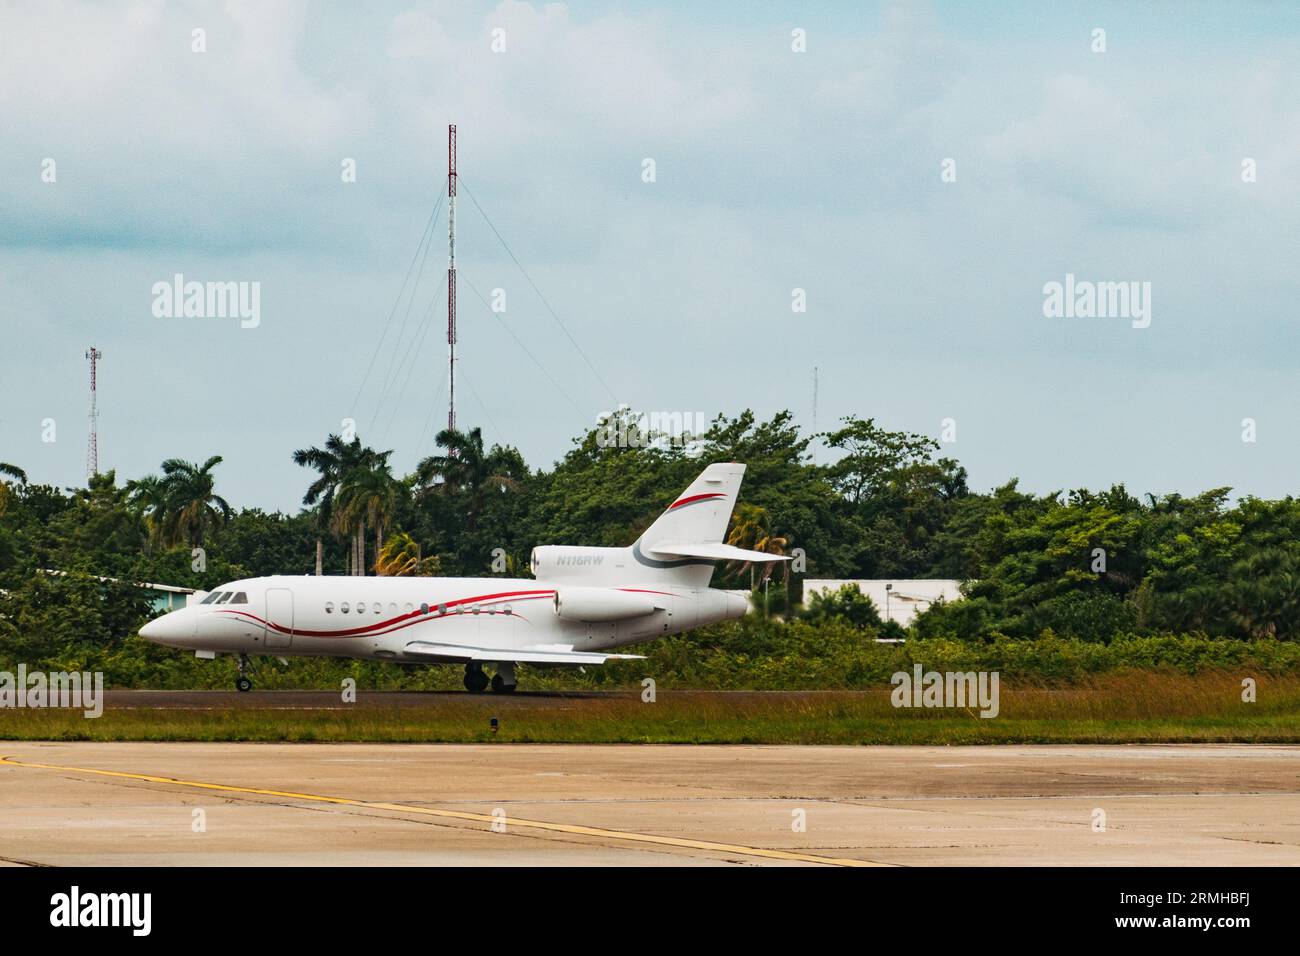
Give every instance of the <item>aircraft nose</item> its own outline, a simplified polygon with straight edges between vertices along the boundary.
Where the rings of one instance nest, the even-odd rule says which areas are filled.
[[[166,614],[143,625],[139,631],[140,636],[155,643],[177,645],[186,639],[194,636],[194,622],[188,619],[178,611]]]

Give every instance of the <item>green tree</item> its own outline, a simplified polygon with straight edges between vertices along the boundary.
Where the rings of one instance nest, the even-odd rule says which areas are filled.
[[[340,435],[330,434],[322,447],[311,447],[295,450],[291,457],[296,464],[316,470],[319,476],[308,486],[302,504],[315,507],[318,532],[316,543],[316,575],[323,574],[323,535],[332,532],[351,537],[351,565],[354,574],[364,567],[363,545],[358,546],[359,534],[365,534],[356,515],[337,517],[333,508],[346,479],[355,472],[386,466],[392,450],[380,453],[362,444],[357,436],[346,442]]]
[[[802,617],[813,624],[837,619],[842,620],[859,629],[877,629],[883,624],[879,612],[871,597],[860,590],[855,584],[847,583],[835,591],[815,591],[810,595]]]
[[[526,468],[517,452],[494,445],[490,450],[485,450],[480,428],[474,427],[467,432],[454,429],[443,429],[436,437],[436,445],[447,450],[445,454],[428,456],[418,463],[415,474],[415,486],[423,492],[436,491],[459,498],[464,504],[465,528],[471,532],[476,529],[489,496],[515,490],[526,475]]]
[[[911,467],[928,463],[940,445],[932,439],[913,433],[888,431],[876,425],[874,419],[861,419],[851,415],[842,419],[844,427],[821,435],[827,446],[844,453],[827,471],[829,479],[851,505],[856,505],[878,491],[897,473]]]
[[[726,543],[736,547],[776,555],[784,555],[788,538],[775,534],[771,529],[771,519],[767,509],[757,505],[744,503],[735,505]],[[755,576],[756,562],[739,562],[741,571],[748,569],[750,573],[750,591],[756,588]],[[761,581],[765,582],[771,574],[772,562],[762,562],[763,571]]]
[[[364,543],[361,539],[367,527],[374,528],[376,559],[381,552],[385,528],[390,521],[404,488],[393,476],[387,460],[392,451],[378,453],[372,461],[349,470],[343,477],[336,500],[335,514],[342,527],[354,528],[358,536],[358,566],[364,574]]]
[[[185,541],[192,547],[202,546],[205,537],[212,529],[225,523],[231,515],[231,508],[225,499],[215,493],[215,477],[211,470],[223,461],[222,456],[213,455],[201,465],[174,458],[162,462],[162,485],[166,500],[167,513],[164,528],[164,541],[171,546]]]
[[[131,506],[139,513],[146,526],[147,532],[145,540],[146,551],[162,543],[164,535],[164,529],[167,525],[170,504],[168,490],[164,480],[156,475],[148,475],[128,482],[126,486]]]
[[[11,478],[25,485],[27,481],[26,473],[16,466],[2,462],[0,462],[0,476]],[[0,518],[5,514],[11,493],[9,485],[6,481],[0,480]]]
[[[387,576],[431,576],[439,573],[439,559],[435,556],[423,557],[418,543],[409,535],[404,532],[398,532],[389,538],[384,544],[376,563],[376,574]]]

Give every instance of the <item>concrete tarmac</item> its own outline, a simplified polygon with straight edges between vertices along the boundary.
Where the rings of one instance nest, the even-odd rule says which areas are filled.
[[[1300,865],[1300,747],[1236,745],[902,747],[457,745],[0,742],[0,865],[871,865]]]

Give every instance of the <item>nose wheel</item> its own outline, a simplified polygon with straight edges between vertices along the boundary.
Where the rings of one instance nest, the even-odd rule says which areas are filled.
[[[248,656],[241,653],[238,657],[238,675],[235,681],[235,686],[238,691],[242,693],[251,691],[253,687],[253,683],[247,675],[250,668]]]

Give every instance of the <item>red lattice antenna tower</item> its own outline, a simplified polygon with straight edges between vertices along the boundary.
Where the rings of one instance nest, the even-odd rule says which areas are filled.
[[[448,298],[447,312],[448,324],[447,338],[448,344],[448,372],[449,394],[448,429],[456,428],[455,410],[455,355],[456,333],[456,275],[455,252],[455,212],[457,188],[456,155],[456,125],[448,125],[448,225],[449,261],[447,282]]]
[[[102,352],[92,346],[85,352],[85,356],[90,362],[90,388],[89,431],[86,462],[87,482],[89,487],[90,480],[98,474],[97,433],[98,412],[97,407],[97,361],[102,356]]]

